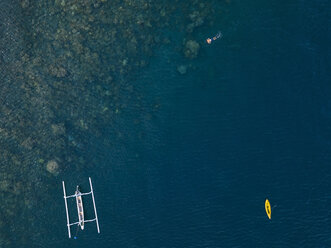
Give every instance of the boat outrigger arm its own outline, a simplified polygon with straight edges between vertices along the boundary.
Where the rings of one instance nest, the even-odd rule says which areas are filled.
[[[65,184],[63,180],[62,183],[64,195],[65,206],[66,210],[67,224],[69,238],[71,238],[71,234],[70,227],[73,225],[80,225],[82,230],[84,227],[84,223],[88,222],[92,222],[95,221],[96,223],[98,233],[100,233],[98,218],[97,213],[94,196],[91,179],[89,176],[89,180],[90,186],[91,191],[87,193],[81,193],[78,189],[78,185],[76,191],[74,195],[72,195],[66,196]],[[95,217],[94,219],[86,220],[84,219],[84,215],[82,205],[82,201],[81,197],[85,195],[88,195],[91,194],[93,202]],[[78,222],[70,223],[68,209],[67,202],[67,198],[70,198],[75,196],[77,203],[77,208],[79,220]],[[79,200],[81,204],[78,204]]]

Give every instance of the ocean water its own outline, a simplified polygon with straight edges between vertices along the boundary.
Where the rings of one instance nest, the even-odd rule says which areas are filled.
[[[4,235],[11,240],[11,247],[165,247],[331,247],[331,192],[331,148],[330,144],[331,134],[330,38],[330,3],[326,1],[211,1],[215,11],[211,24],[198,26],[190,36],[201,45],[197,59],[186,59],[182,52],[183,40],[187,38],[182,30],[170,25],[161,31],[160,37],[170,41],[153,47],[153,56],[146,58],[150,63],[126,78],[134,88],[135,99],[125,101],[125,107],[108,123],[95,127],[102,135],[85,134],[86,143],[82,144],[76,152],[84,157],[88,166],[75,170],[66,167],[58,176],[41,179],[42,183],[48,185],[46,200],[51,195],[52,201],[46,201],[39,193],[39,206],[33,210],[33,222],[29,228],[17,231],[13,229]],[[101,232],[97,235],[94,223],[87,223],[84,231],[76,231],[76,227],[72,227],[72,233],[78,239],[68,239],[61,181],[65,180],[67,193],[72,195],[78,183],[84,192],[89,190],[88,176],[92,178]],[[93,208],[90,197],[84,198],[86,218],[93,218]],[[208,46],[204,40],[218,32],[222,31],[223,37]],[[267,197],[272,205],[272,219],[268,220],[263,203]],[[69,201],[71,221],[75,221],[75,201]],[[79,142],[79,134],[72,132],[68,140]],[[187,66],[187,72],[183,75],[176,70],[179,65]],[[24,215],[17,218],[17,227],[21,219],[26,220]],[[23,243],[21,236],[30,237]],[[188,20],[177,18],[183,22]]]

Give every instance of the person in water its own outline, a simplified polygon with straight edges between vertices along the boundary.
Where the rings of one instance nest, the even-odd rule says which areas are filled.
[[[220,38],[222,38],[222,33],[219,31],[215,36],[211,38],[207,38],[206,41],[209,45],[210,44],[214,41]]]

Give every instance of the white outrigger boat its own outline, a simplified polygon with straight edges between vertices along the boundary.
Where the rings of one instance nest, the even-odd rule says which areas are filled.
[[[96,221],[96,224],[98,233],[100,233],[99,225],[96,208],[93,190],[91,179],[89,176],[89,180],[90,186],[91,191],[87,193],[81,193],[79,189],[79,186],[76,187],[76,190],[74,195],[66,196],[65,186],[64,181],[62,181],[64,196],[67,220],[67,225],[69,238],[71,238],[71,233],[70,228],[72,225],[76,225],[80,226],[81,230],[84,230],[84,223]],[[84,218],[84,213],[82,197],[84,195],[88,195],[91,194],[93,202],[95,217],[94,219],[86,220]],[[67,198],[75,197],[77,199],[76,200],[78,216],[78,222],[70,223],[68,209],[67,202]]]
[[[80,229],[84,230],[84,214],[82,198],[81,192],[79,191],[79,187],[78,185],[75,192],[76,198],[77,207],[78,213],[78,223],[79,221],[78,225],[82,228]]]

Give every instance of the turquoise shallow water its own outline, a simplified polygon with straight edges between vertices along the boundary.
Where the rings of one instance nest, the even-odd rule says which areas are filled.
[[[53,202],[40,200],[40,207],[34,211],[36,223],[25,233],[35,233],[27,247],[265,247],[330,247],[330,189],[331,169],[330,132],[331,110],[329,77],[330,61],[330,20],[328,14],[331,5],[326,1],[298,1],[287,3],[256,1],[252,3],[233,1],[223,13],[223,4],[215,5],[215,9],[221,13],[214,21],[214,30],[202,25],[193,35],[201,45],[199,56],[194,60],[185,59],[179,51],[184,34],[175,28],[168,28],[162,32],[164,37],[170,40],[169,44],[155,47],[155,53],[147,66],[130,77],[138,98],[127,102],[121,113],[108,125],[98,126],[101,136],[91,135],[87,137],[88,143],[82,145],[78,150],[92,165],[74,173],[69,169],[48,181],[49,187],[48,194],[54,195]],[[95,225],[88,223],[84,232],[79,232],[77,241],[67,239],[61,181],[65,180],[68,193],[73,193],[76,184],[80,184],[83,191],[88,191],[88,176],[92,177],[100,224],[101,234],[97,235]],[[209,46],[203,40],[218,30],[222,30],[223,38]],[[264,208],[265,198],[269,198],[272,206],[272,220],[268,220]],[[20,233],[9,232],[15,247],[21,247]],[[86,197],[85,213],[87,217],[93,217],[93,206]],[[188,72],[181,76],[177,70],[177,65],[188,65]],[[74,207],[74,202],[69,202],[69,206]]]

